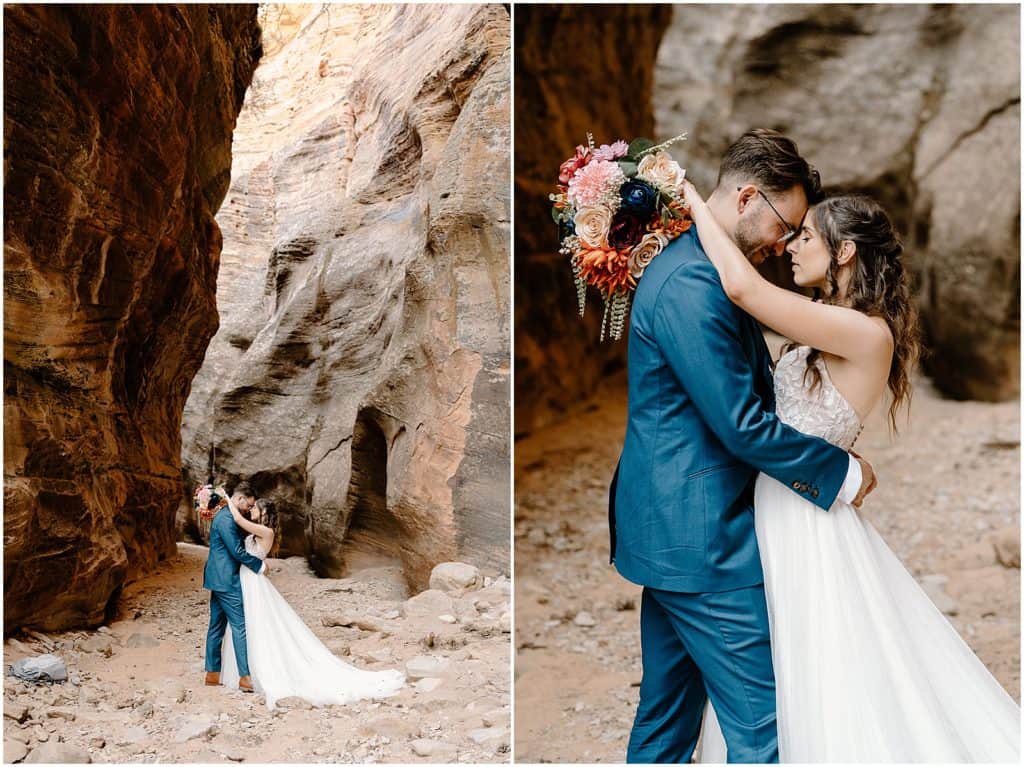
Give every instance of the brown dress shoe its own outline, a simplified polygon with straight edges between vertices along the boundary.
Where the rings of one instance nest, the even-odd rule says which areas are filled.
[[[205,678],[205,685],[210,686],[216,686],[220,684],[220,672],[211,672],[207,671]]]
[[[251,680],[250,676],[242,676],[239,680],[239,689],[240,689],[246,692],[253,692],[254,690]]]

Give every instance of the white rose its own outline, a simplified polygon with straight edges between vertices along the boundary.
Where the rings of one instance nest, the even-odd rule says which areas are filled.
[[[599,248],[604,245],[609,231],[613,215],[610,209],[602,206],[580,208],[575,214],[573,218],[576,234],[582,243],[589,248]]]
[[[655,233],[647,233],[631,251],[628,258],[628,264],[630,273],[635,279],[639,279],[648,265],[663,249],[669,242],[668,237]]]
[[[656,153],[645,155],[638,164],[638,175],[642,178],[657,186],[679,192],[685,176],[685,171],[666,151],[660,151]]]

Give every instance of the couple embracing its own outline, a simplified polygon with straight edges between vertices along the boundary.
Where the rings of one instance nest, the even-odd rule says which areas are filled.
[[[361,670],[336,658],[306,625],[269,580],[266,559],[273,546],[275,521],[274,503],[262,498],[256,499],[249,483],[240,481],[226,505],[215,514],[211,523],[209,553],[204,573],[204,588],[211,591],[210,616],[205,655],[206,684],[236,687],[246,692],[264,692],[268,708],[274,708],[276,701],[294,695],[317,706],[349,703],[364,698],[380,698],[396,694],[405,684],[404,674],[398,670],[376,671]]]
[[[682,187],[694,224],[651,261],[637,287],[629,321],[627,434],[610,493],[611,557],[622,576],[644,587],[640,612],[643,680],[627,753],[629,762],[690,762],[700,738],[703,762],[1019,762],[1019,707],[985,668],[857,509],[874,486],[873,468],[852,450],[864,422],[889,390],[889,423],[908,398],[919,343],[900,242],[884,209],[861,194],[822,198],[819,178],[786,136],[760,128],[743,135],[724,155],[715,189],[705,201],[688,181]],[[814,300],[780,288],[761,278],[754,265],[785,252],[791,259],[795,284],[814,289]],[[758,322],[792,340],[774,366]]]

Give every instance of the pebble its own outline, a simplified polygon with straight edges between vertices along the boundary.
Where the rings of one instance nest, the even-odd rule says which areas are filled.
[[[8,718],[20,723],[24,722],[29,716],[30,710],[28,706],[23,704],[9,704],[5,702],[3,713],[4,718]]]
[[[216,732],[216,724],[207,720],[195,720],[184,724],[179,728],[174,737],[174,741],[178,743],[183,743],[196,738],[207,738]]]
[[[132,633],[125,642],[125,646],[131,648],[154,648],[160,646],[160,641],[154,637],[141,633]]]
[[[581,611],[575,615],[573,622],[574,624],[581,627],[593,627],[597,625],[597,621],[586,611]]]
[[[450,663],[445,659],[419,655],[408,661],[405,665],[407,678],[411,680],[415,680],[446,674]]]
[[[438,741],[426,739],[415,739],[410,744],[413,752],[418,756],[426,758],[433,757],[438,757],[439,761],[448,762],[453,761],[457,753],[456,747],[450,744]]]
[[[75,645],[80,651],[90,653],[99,653],[109,658],[113,653],[113,648],[110,636],[94,635],[82,640],[78,640]]]
[[[504,728],[492,727],[483,728],[471,730],[468,734],[469,738],[479,745],[491,740],[505,736],[508,732]]]
[[[439,687],[443,683],[443,679],[435,677],[428,677],[416,681],[413,685],[417,691],[427,693],[431,692]]]

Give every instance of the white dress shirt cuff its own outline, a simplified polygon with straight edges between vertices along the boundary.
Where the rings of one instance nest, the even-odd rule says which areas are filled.
[[[260,570],[257,574],[264,574],[267,569],[267,565],[265,561],[264,561]]]
[[[862,473],[859,462],[854,456],[850,455],[848,473],[838,495],[839,499],[848,504],[852,504],[860,490],[862,482]]]

